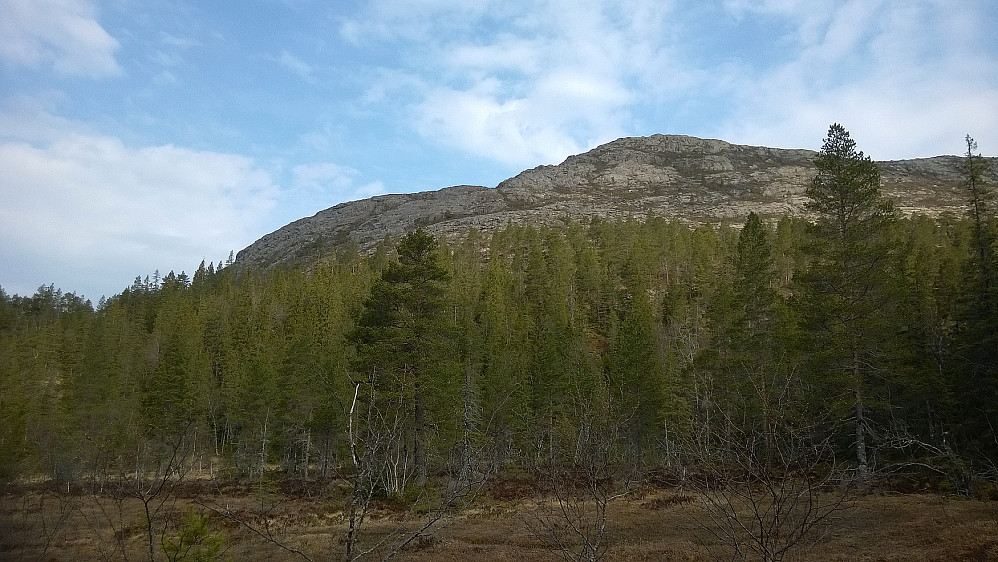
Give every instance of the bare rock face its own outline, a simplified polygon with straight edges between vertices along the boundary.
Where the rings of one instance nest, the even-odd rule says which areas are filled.
[[[371,249],[386,236],[402,233],[421,226],[431,230],[439,230],[440,225],[451,224],[474,216],[501,212],[506,206],[496,190],[478,186],[456,186],[430,192],[384,195],[358,201],[343,203],[322,211],[311,217],[300,219],[265,236],[237,254],[236,265],[266,268],[283,263],[307,261],[334,248],[355,243],[363,250]]]
[[[555,202],[560,209],[571,210],[573,216],[598,216],[608,218],[654,214],[676,218],[694,223],[734,220],[741,222],[751,209],[763,215],[778,215],[799,210],[803,201],[803,191],[814,172],[812,161],[815,152],[801,150],[786,150],[734,145],[722,141],[680,136],[655,135],[647,138],[625,138],[604,145],[584,154],[570,157],[562,165],[534,168],[502,183],[496,189],[506,194],[508,200],[531,206],[550,206]]]
[[[813,151],[733,145],[724,141],[673,135],[655,135],[650,137],[622,138],[579,155],[570,156],[561,165],[532,168],[491,188],[463,185],[426,193],[388,195],[341,204],[294,222],[258,240],[237,255],[237,265],[266,268],[285,263],[309,261],[337,247],[355,243],[361,250],[370,250],[385,238],[421,227],[434,234],[449,236],[476,229],[487,232],[514,223],[554,224],[573,219],[662,216],[692,223],[743,223],[750,210],[770,219],[786,214],[804,215],[804,192],[815,172]],[[946,212],[961,213],[965,207],[960,156],[939,157],[877,163],[882,172],[884,193],[904,212],[937,215]],[[991,165],[991,180],[996,179]]]

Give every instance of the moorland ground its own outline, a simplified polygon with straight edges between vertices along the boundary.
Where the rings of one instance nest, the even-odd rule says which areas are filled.
[[[220,560],[341,560],[347,528],[342,487],[333,482],[282,482],[268,486],[195,482],[173,489],[166,501],[153,502],[155,559],[169,559],[162,547],[164,541],[177,539],[183,514],[192,508],[203,515],[210,534],[223,537]],[[900,493],[878,492],[853,497],[787,555],[787,559],[869,561],[998,560],[998,502],[934,493]],[[140,499],[89,491],[57,490],[46,484],[23,484],[4,488],[0,510],[0,560],[37,560],[148,559],[150,552],[144,505]],[[396,554],[402,560],[558,560],[562,554],[553,549],[543,522],[559,521],[558,499],[540,490],[506,485],[486,489],[464,510],[440,521],[430,532]],[[734,556],[726,542],[711,534],[702,496],[671,486],[645,486],[609,503],[607,518],[607,560],[710,560]],[[359,545],[369,547],[394,529],[417,529],[426,519],[426,513],[414,513],[398,502],[378,501],[362,529]]]

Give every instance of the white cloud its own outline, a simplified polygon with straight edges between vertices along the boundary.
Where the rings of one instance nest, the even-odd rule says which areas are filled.
[[[480,1],[459,6],[451,1],[418,2],[393,0],[375,4],[341,26],[340,33],[359,46],[385,43],[407,54],[379,72],[384,76],[405,77],[402,95],[380,82],[369,90],[366,103],[398,103],[409,110],[415,130],[427,139],[508,165],[523,166],[557,162],[566,155],[635,131],[714,135],[734,141],[779,146],[817,146],[831,121],[847,124],[875,157],[892,158],[935,154],[943,138],[962,138],[961,130],[984,130],[996,135],[996,94],[994,53],[973,48],[988,43],[979,1],[959,6],[938,2],[890,2],[882,0],[729,0],[721,5],[729,21],[704,21],[702,10],[661,1],[550,0],[538,3]],[[710,41],[710,33],[735,30],[736,42]]]
[[[201,259],[223,259],[230,250],[242,248],[258,236],[261,224],[280,194],[268,171],[241,155],[195,150],[170,145],[131,147],[112,137],[52,127],[53,138],[33,142],[10,140],[0,143],[0,191],[5,204],[0,209],[0,224],[4,225],[0,240],[5,254],[23,255],[22,263],[5,263],[0,281],[9,292],[29,291],[42,282],[55,282],[68,290],[79,290],[93,298],[120,291],[134,275],[161,269],[192,270]]]
[[[153,77],[153,82],[159,85],[165,85],[174,84],[178,82],[176,75],[169,71],[164,70],[160,72]]]
[[[68,130],[79,129],[79,126],[72,123],[66,119],[52,114],[45,110],[47,106],[59,104],[65,102],[66,96],[62,92],[49,92],[44,96],[17,95],[4,100],[0,104],[0,141],[7,140],[19,140],[29,142],[49,142]]]
[[[861,149],[877,160],[959,153],[962,138],[967,132],[998,144],[998,109],[994,102],[998,95],[994,73],[998,63],[993,54],[974,49],[986,32],[982,23],[969,16],[973,8],[961,9],[954,5],[861,3],[825,14],[819,23],[807,7],[794,5],[787,17],[812,21],[813,37],[801,38],[803,48],[770,73],[754,76],[739,69],[730,77],[736,117],[718,128],[718,136],[735,142],[817,148],[829,124],[840,121],[850,131]],[[852,15],[851,10],[863,12],[860,16]]]
[[[528,6],[505,2],[478,2],[458,8],[449,2],[383,2],[359,19],[350,21],[340,30],[354,42],[401,41],[411,48],[411,56],[402,59],[406,71],[382,71],[386,76],[406,76],[415,130],[425,138],[510,165],[523,166],[558,162],[566,156],[622,135],[630,118],[630,105],[656,84],[660,73],[672,71],[667,89],[688,81],[668,60],[667,50],[658,46],[667,23],[668,3],[642,0],[623,2],[554,0]],[[387,90],[383,85],[370,89],[369,102],[383,101]],[[447,16],[439,23],[428,16],[438,16],[446,8],[464,14],[462,19]]]
[[[51,65],[58,73],[97,76],[120,74],[121,70],[113,55],[119,45],[95,19],[95,8],[93,2],[86,0],[0,0],[0,58],[6,65],[36,68],[43,65]]]
[[[384,0],[366,3],[365,8],[359,16],[344,19],[340,22],[339,31],[341,37],[355,45],[363,45],[373,42],[396,40],[423,41],[439,39],[439,32],[450,30],[464,30],[474,23],[486,12],[494,9],[502,3],[495,0]]]
[[[179,37],[173,35],[165,32],[160,32],[159,36],[162,43],[168,46],[181,49],[188,49],[193,47],[197,47],[203,44],[199,41],[191,38]]]
[[[183,52],[189,49],[201,46],[201,43],[193,39],[177,37],[168,33],[160,32],[159,39],[162,48],[156,48],[150,55],[151,61],[165,69],[153,79],[158,83],[173,83],[177,81],[176,75],[164,68],[180,67],[185,64]]]
[[[445,89],[429,92],[425,100],[415,109],[418,115],[417,128],[424,136],[503,163],[514,165],[536,162],[552,163],[578,151],[580,147],[573,138],[561,130],[558,124],[535,118],[539,109],[528,99],[515,99],[504,101],[485,88],[463,91]]]
[[[286,50],[283,50],[280,56],[272,57],[268,57],[272,60],[276,62],[286,69],[306,80],[312,80],[314,68],[306,62],[295,56]]]
[[[496,79],[487,79],[468,89],[441,88],[427,92],[422,102],[415,107],[417,130],[425,137],[513,166],[531,166],[540,163],[556,163],[573,154],[610,140],[622,134],[616,112],[621,111],[632,95],[626,88],[612,79],[589,74],[579,69],[567,68],[538,77],[521,85],[528,90],[516,95],[508,95],[505,91],[508,85]]]
[[[446,66],[471,72],[478,71],[487,73],[508,69],[530,75],[538,73],[542,69],[541,60],[543,56],[543,43],[535,39],[517,37],[511,34],[504,34],[491,44],[484,45],[472,44],[458,45],[450,49],[446,49],[442,55],[442,62]]]

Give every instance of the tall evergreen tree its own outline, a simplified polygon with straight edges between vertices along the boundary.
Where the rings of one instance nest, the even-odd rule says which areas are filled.
[[[964,159],[964,180],[968,195],[970,216],[973,221],[974,234],[972,243],[978,286],[974,288],[981,291],[982,296],[989,293],[996,283],[995,237],[993,219],[994,209],[992,208],[994,196],[985,181],[985,174],[988,163],[979,153],[975,154],[978,147],[976,141],[968,134],[965,138],[967,148]]]
[[[348,337],[356,345],[357,355],[354,367],[366,385],[368,405],[392,416],[391,425],[403,432],[402,449],[416,471],[417,481],[426,480],[430,428],[454,423],[460,403],[455,392],[460,387],[452,326],[447,314],[446,291],[447,271],[439,264],[436,240],[421,228],[403,237],[397,246],[398,261],[389,264],[374,284],[355,328]]]
[[[972,230],[969,255],[966,261],[964,279],[964,297],[961,304],[957,345],[961,370],[961,399],[967,408],[967,418],[963,425],[967,440],[973,448],[992,453],[998,452],[998,407],[995,403],[998,398],[998,251],[996,247],[998,224],[995,219],[994,196],[986,181],[991,177],[990,162],[977,153],[977,143],[968,134],[965,139],[967,148],[964,160],[964,181],[967,193]]]
[[[660,417],[663,404],[664,369],[660,358],[652,306],[648,296],[647,284],[639,281],[634,283],[628,296],[620,329],[608,361],[608,370],[612,395],[620,410],[617,414],[624,420],[623,426],[627,429],[628,449],[632,455],[635,468],[640,467],[645,451],[649,450],[658,436],[661,421]]]
[[[736,346],[741,351],[748,351],[760,354],[772,349],[772,337],[774,329],[774,308],[777,296],[773,288],[774,276],[774,265],[771,247],[766,229],[758,215],[753,212],[749,215],[739,236],[736,254],[736,274],[734,287],[735,301],[738,309],[736,318],[735,335]]]
[[[851,393],[854,428],[854,445],[859,477],[865,480],[868,470],[867,437],[870,433],[868,418],[866,389],[877,364],[878,339],[889,332],[883,324],[885,318],[882,295],[888,281],[887,272],[891,253],[887,233],[896,216],[892,204],[881,196],[881,176],[875,163],[856,148],[856,143],[841,124],[832,124],[815,162],[818,172],[807,189],[807,210],[817,215],[811,251],[813,261],[805,279],[806,294],[805,305],[815,343],[815,365],[824,377]]]

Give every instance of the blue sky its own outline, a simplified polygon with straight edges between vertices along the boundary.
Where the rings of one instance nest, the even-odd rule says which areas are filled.
[[[195,269],[202,259],[216,262],[284,224],[342,202],[379,194],[431,190],[455,184],[494,185],[524,169],[553,163],[619,137],[667,133],[716,138],[744,144],[818,149],[829,124],[841,121],[866,153],[878,160],[962,153],[964,134],[973,134],[985,154],[998,154],[998,3],[988,0],[712,0],[384,0],[380,1],[250,0],[243,2],[164,0],[0,0],[0,284],[7,293],[32,294],[39,285],[51,283],[94,300],[120,292],[137,275]]]

